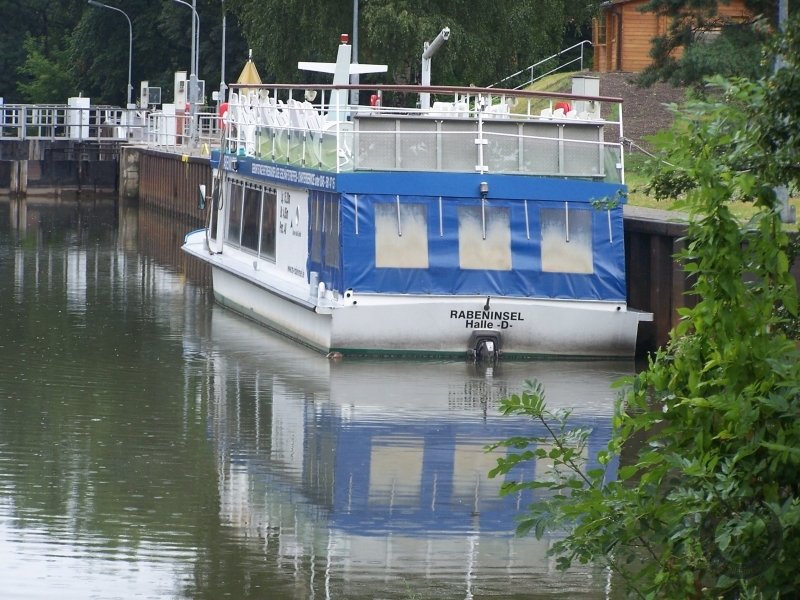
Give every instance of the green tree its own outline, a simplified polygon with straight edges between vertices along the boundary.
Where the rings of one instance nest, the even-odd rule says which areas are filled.
[[[650,0],[641,10],[666,18],[669,24],[666,32],[652,39],[651,56],[654,62],[639,74],[636,81],[643,86],[649,86],[659,81],[667,81],[675,85],[701,86],[705,78],[714,75],[759,78],[767,73],[769,66],[762,63],[761,49],[766,39],[768,28],[777,26],[777,3],[771,0],[746,0],[744,5],[750,16],[744,20],[720,14],[720,4],[727,5],[730,0]],[[680,58],[676,58],[676,51],[680,48],[684,49]]]
[[[131,17],[134,38],[132,82],[136,93],[142,80],[148,80],[151,86],[161,87],[163,101],[171,103],[175,71],[190,72],[191,36],[191,12],[187,7],[165,0],[106,0],[107,4],[119,7]],[[72,37],[72,54],[81,91],[101,103],[123,104],[126,96],[129,30],[125,19],[112,11],[89,7],[82,14]],[[219,88],[221,63],[222,0],[199,0],[197,7],[201,26],[199,78],[206,80],[206,92],[209,102],[212,91]],[[247,58],[246,48],[236,16],[228,12],[226,43],[227,67],[226,80],[234,80]]]
[[[19,69],[20,74],[24,75],[28,79],[27,83],[19,82],[18,87],[26,102],[36,104],[65,104],[68,98],[75,95],[75,85],[70,66],[70,50],[51,50],[49,60],[43,53],[43,42],[30,37],[24,42],[24,47],[28,53],[25,61]]]
[[[500,461],[491,475],[508,474],[519,461],[548,458],[554,462],[549,481],[506,482],[503,493],[542,487],[557,492],[548,499],[532,505],[520,525],[519,533],[566,527],[569,534],[552,549],[563,569],[576,561],[608,567],[622,578],[630,595],[639,598],[789,598],[800,588],[800,419],[800,353],[782,330],[788,315],[797,315],[797,293],[789,269],[789,240],[781,225],[773,186],[799,183],[800,83],[794,74],[800,65],[800,22],[795,19],[774,51],[784,56],[788,66],[760,81],[716,79],[721,94],[712,101],[693,102],[677,113],[677,126],[657,139],[664,161],[655,167],[654,192],[681,199],[676,203],[690,214],[686,249],[681,257],[696,281],[693,291],[700,299],[695,308],[683,310],[683,320],[643,373],[627,382],[614,419],[615,434],[608,448],[597,457],[603,468],[586,471],[581,456],[588,433],[568,426],[568,415],[547,412],[542,388],[534,383],[502,404],[504,412],[526,414],[550,426],[552,451],[543,454],[538,438],[517,438],[498,444],[516,450]],[[739,223],[728,208],[733,200],[751,202],[758,212],[747,224]],[[607,466],[624,453],[633,455],[620,468],[615,482]]]
[[[7,103],[22,102],[25,98],[19,84],[25,85],[46,67],[41,59],[49,63],[61,65],[67,71],[72,66],[63,53],[69,46],[69,36],[86,3],[79,0],[0,0],[0,94]],[[38,41],[35,50],[39,56],[34,58],[28,66],[34,69],[20,70],[30,57],[29,46],[25,44],[29,36]],[[66,102],[65,97],[58,102]]]
[[[452,33],[447,46],[436,56],[435,83],[487,85],[547,55],[561,50],[567,26],[589,20],[598,3],[573,0],[515,0],[483,4],[477,11],[475,3],[464,0],[362,0],[360,7],[359,40],[359,61],[388,64],[390,81],[403,84],[418,83],[423,42],[432,40],[444,26],[450,27]],[[331,61],[335,55],[340,33],[351,33],[353,0],[227,0],[244,25],[244,33],[256,51],[258,60],[263,60],[269,75],[282,81],[308,81],[314,77],[297,71],[298,60]]]

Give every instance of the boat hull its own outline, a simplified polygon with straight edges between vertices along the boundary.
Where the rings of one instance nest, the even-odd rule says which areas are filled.
[[[322,352],[337,351],[347,354],[388,355],[465,355],[474,330],[499,331],[504,356],[562,356],[578,358],[629,358],[634,356],[638,324],[643,315],[626,309],[624,303],[513,298],[491,298],[481,297],[423,296],[376,294],[355,294],[343,299],[345,305],[332,307],[301,303],[243,278],[223,268],[212,265],[214,295],[219,304]]]

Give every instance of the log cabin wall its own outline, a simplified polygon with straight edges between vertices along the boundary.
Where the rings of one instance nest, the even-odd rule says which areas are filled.
[[[619,0],[612,3],[604,3],[600,17],[593,19],[594,70],[598,72],[616,71],[639,72],[652,63],[652,59],[649,55],[652,39],[667,32],[668,18],[641,12],[641,8],[647,4],[647,0]],[[750,18],[742,0],[731,0],[729,5],[719,4],[718,11],[721,18],[736,21],[742,21]],[[675,53],[675,58],[680,58],[682,49],[678,48]]]

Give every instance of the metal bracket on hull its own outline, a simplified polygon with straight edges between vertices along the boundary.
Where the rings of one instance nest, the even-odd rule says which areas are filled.
[[[499,331],[487,329],[477,329],[472,332],[469,341],[467,351],[469,358],[476,360],[482,360],[495,361],[502,357],[502,335]]]

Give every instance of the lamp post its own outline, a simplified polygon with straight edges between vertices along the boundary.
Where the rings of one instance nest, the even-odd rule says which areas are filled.
[[[132,102],[132,95],[133,87],[131,82],[132,74],[132,45],[133,41],[132,26],[131,20],[125,12],[118,8],[101,3],[94,0],[88,0],[88,4],[95,7],[104,8],[121,13],[127,20],[129,24],[129,51],[128,72],[127,95],[127,103],[129,106]]]
[[[192,26],[192,43],[191,50],[192,56],[190,74],[189,91],[190,119],[190,136],[194,144],[197,130],[195,118],[197,111],[197,88],[199,65],[199,47],[200,25],[199,17],[196,10],[196,0],[192,0],[191,4],[183,0],[174,0],[172,1],[189,7],[193,11]]]
[[[358,64],[358,31],[359,11],[358,0],[354,0],[353,15],[353,22],[352,51],[351,64]],[[359,104],[359,89],[352,89],[350,96],[350,104],[355,105]],[[350,74],[350,81],[351,85],[358,85],[360,82],[360,78],[358,73]]]
[[[222,0],[222,9],[223,13],[222,26],[222,47],[221,66],[220,87],[217,106],[218,110],[220,105],[225,102],[225,91],[227,87],[225,83],[225,79],[226,73],[225,74],[226,60],[226,19],[225,0]]]

